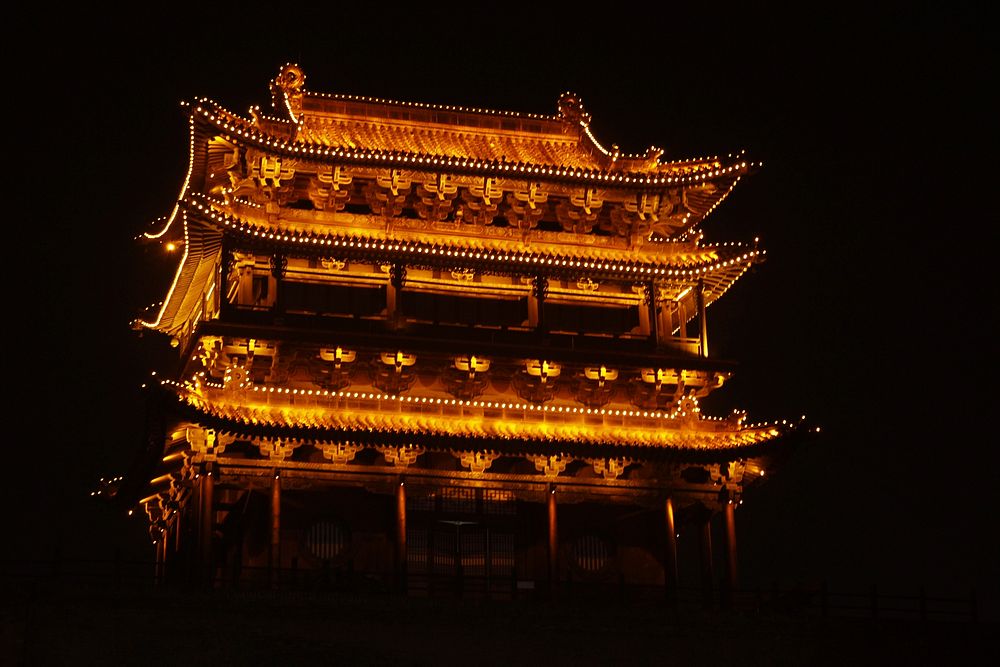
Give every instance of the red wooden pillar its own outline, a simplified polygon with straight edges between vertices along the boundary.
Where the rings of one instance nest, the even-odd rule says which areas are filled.
[[[281,566],[280,543],[281,486],[279,471],[275,471],[271,486],[270,521],[270,539],[269,562],[271,584],[276,587],[278,583],[278,574]]]
[[[731,592],[736,592],[738,585],[737,548],[736,544],[735,513],[735,505],[731,500],[724,506],[727,570],[727,582]]]
[[[644,294],[648,324],[648,333],[650,341],[655,345],[658,344],[659,338],[658,330],[659,328],[658,318],[657,289],[655,283],[649,282],[644,287]]]
[[[172,551],[174,522],[167,523],[161,532],[162,548],[162,558],[161,577],[164,582],[169,579],[169,571],[173,564],[173,553]]]
[[[174,534],[174,547],[173,545],[175,561],[181,552],[182,542],[181,534],[182,528],[181,520],[183,515],[183,511],[177,510],[174,514],[173,532]]]
[[[397,487],[396,500],[396,563],[397,585],[399,592],[405,593],[407,589],[406,577],[407,573],[407,526],[405,481],[401,479]]]
[[[665,502],[666,551],[664,563],[664,581],[668,597],[672,600],[676,600],[678,584],[678,563],[675,519],[672,498],[668,496]]]
[[[547,501],[548,515],[548,574],[550,589],[555,592],[558,579],[558,541],[557,518],[556,490],[554,485],[550,485]]]
[[[202,532],[201,528],[203,509],[203,481],[204,475],[196,472],[196,477],[192,486],[192,492],[188,505],[190,525],[187,531],[187,538],[189,542],[185,547],[186,576],[189,584],[194,585],[198,584],[202,566],[201,560],[202,548]]]
[[[154,580],[157,585],[162,585],[164,581],[164,557],[166,550],[166,537],[162,528],[158,538],[154,543],[154,557],[155,555]]]
[[[699,348],[700,356],[704,357],[708,357],[708,333],[706,315],[706,311],[705,288],[703,279],[699,279],[696,290],[696,299],[698,311],[699,327]]]
[[[713,595],[714,581],[714,573],[712,549],[711,520],[711,512],[706,510],[703,517],[700,528],[700,545],[701,567],[702,586],[704,595],[707,603],[711,600]]]
[[[201,559],[201,570],[205,583],[209,586],[213,585],[212,548],[212,537],[214,525],[214,479],[210,470],[202,478],[201,498],[202,502],[202,515],[200,521],[201,535],[200,539],[201,545],[200,555]]]

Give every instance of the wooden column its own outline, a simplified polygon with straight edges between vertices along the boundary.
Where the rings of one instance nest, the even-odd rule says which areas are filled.
[[[285,278],[287,267],[287,258],[283,255],[279,253],[275,253],[270,259],[271,276],[274,281],[274,296],[273,307],[276,314],[280,315],[284,313],[285,307],[283,289],[283,282]]]
[[[688,336],[687,323],[687,317],[686,308],[682,299],[676,302],[677,307],[678,327],[678,337],[685,338]]]
[[[280,524],[281,502],[281,486],[279,473],[275,471],[272,481],[271,489],[270,538],[269,565],[271,572],[271,583],[276,586],[278,582],[278,573],[281,567],[280,548]]]
[[[659,330],[656,285],[651,282],[644,285],[644,304],[640,307],[640,311],[646,313],[647,325],[646,331],[652,343],[656,344],[659,339],[658,328]]]
[[[182,531],[182,519],[183,513],[179,508],[174,514],[173,535],[174,533],[174,546],[175,562],[177,556],[180,554],[182,546],[182,539],[181,535]]]
[[[396,321],[397,305],[397,289],[390,280],[386,285],[386,318],[387,322],[394,325]]]
[[[162,534],[163,548],[163,578],[165,581],[169,579],[170,572],[172,571],[174,562],[174,551],[172,545],[176,542],[173,536],[173,532],[176,526],[176,522],[172,522],[167,525]]]
[[[168,562],[172,561],[170,554],[170,531],[165,529],[162,534],[161,539],[161,580],[165,582],[168,578]]]
[[[247,263],[239,268],[238,273],[237,304],[242,305],[255,305],[253,264]]]
[[[700,529],[700,546],[701,568],[702,587],[707,602],[710,602],[713,594],[714,582],[714,573],[712,549],[711,520],[711,512],[706,510],[702,519]]]
[[[533,325],[537,331],[546,331],[545,308],[544,304],[547,296],[548,288],[548,279],[543,276],[537,276],[533,279],[531,292],[528,299],[529,313],[529,325]]]
[[[556,490],[554,486],[550,485],[547,501],[548,515],[548,573],[550,589],[554,592],[556,588],[558,579],[558,543],[557,520]]]
[[[726,548],[727,566],[727,581],[730,591],[735,592],[738,588],[738,569],[735,522],[735,505],[731,500],[724,507]]]
[[[396,559],[397,587],[399,592],[405,593],[407,589],[407,522],[405,481],[401,479],[397,487],[396,500]]]
[[[672,301],[657,301],[654,309],[655,313],[656,331],[656,344],[663,344],[667,340],[672,337]]]
[[[405,266],[399,263],[395,263],[390,266],[386,295],[387,299],[387,318],[391,326],[395,327],[400,326],[405,323],[405,318],[402,301],[403,297],[403,287],[405,286],[407,271]]]
[[[666,549],[664,564],[664,581],[668,597],[672,600],[676,600],[678,584],[678,563],[675,519],[672,498],[668,496],[665,502],[665,509]]]
[[[200,521],[201,535],[200,542],[201,550],[200,554],[201,570],[206,585],[211,586],[213,570],[212,565],[212,537],[214,525],[214,478],[210,469],[202,478],[202,515]]]
[[[154,580],[157,585],[162,584],[164,579],[164,556],[165,552],[166,538],[163,531],[161,530],[159,537],[154,544],[154,556],[155,560],[154,573]]]
[[[638,316],[639,333],[648,337],[655,339],[652,335],[653,330],[652,319],[653,319],[650,313],[650,308],[645,302],[644,297],[643,300],[639,303],[637,312]]]
[[[700,356],[704,357],[708,357],[708,338],[706,314],[706,309],[704,281],[699,278],[696,291],[699,325]]]
[[[191,525],[188,531],[190,543],[187,549],[188,574],[189,584],[197,584],[197,577],[201,567],[200,561],[202,550],[202,532],[201,528],[203,499],[203,479],[204,475],[199,473],[193,485],[192,494],[189,502]]]

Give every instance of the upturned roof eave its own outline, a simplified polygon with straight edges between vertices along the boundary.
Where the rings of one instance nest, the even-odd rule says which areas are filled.
[[[615,167],[590,169],[552,164],[536,164],[384,150],[378,147],[337,147],[295,140],[297,126],[296,122],[268,117],[264,123],[247,119],[206,98],[199,98],[189,103],[192,116],[196,121],[208,123],[220,130],[234,141],[248,141],[260,148],[274,153],[297,158],[372,165],[395,166],[411,169],[433,171],[450,170],[531,179],[571,181],[606,187],[642,188],[700,184],[745,175],[753,166],[742,153],[721,158],[687,159],[657,163],[650,171],[625,171]],[[271,125],[287,127],[286,137],[267,129]],[[671,169],[682,171],[693,168],[693,173],[671,173]],[[624,159],[621,164],[634,162]]]
[[[544,437],[517,437],[492,433],[488,427],[481,433],[471,434],[428,428],[424,420],[414,420],[413,428],[375,427],[358,419],[356,424],[349,424],[356,416],[352,411],[344,412],[344,424],[326,425],[295,420],[283,411],[277,409],[275,419],[268,419],[244,406],[229,411],[202,401],[192,401],[185,397],[186,391],[164,387],[163,391],[175,396],[178,416],[225,433],[255,437],[277,437],[294,440],[333,441],[346,439],[365,444],[394,445],[418,445],[447,450],[469,449],[547,454],[563,452],[580,456],[618,456],[698,462],[719,462],[767,454],[784,440],[803,430],[799,425],[766,424],[743,429],[745,433],[760,434],[754,442],[724,446],[686,446],[655,444],[641,444],[614,436],[618,429],[610,427],[592,429],[594,438],[584,439],[575,431],[562,436],[556,430]],[[690,432],[690,436],[711,437],[709,432]],[[326,416],[336,417],[338,413],[325,411]],[[716,435],[724,437],[733,434],[721,432]],[[233,410],[249,414],[235,415]]]

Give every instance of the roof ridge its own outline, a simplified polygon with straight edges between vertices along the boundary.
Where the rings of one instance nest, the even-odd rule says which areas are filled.
[[[388,106],[395,106],[431,110],[494,116],[521,118],[537,120],[562,121],[563,117],[557,114],[541,114],[537,113],[464,106],[434,103],[405,101],[361,95],[337,93],[324,93],[302,89],[303,96],[310,97]]]

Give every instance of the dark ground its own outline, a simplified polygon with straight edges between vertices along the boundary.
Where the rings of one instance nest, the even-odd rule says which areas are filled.
[[[621,604],[613,602],[591,605],[521,601],[434,600],[393,597],[240,592],[190,593],[163,591],[52,592],[23,590],[4,596],[1,663],[14,665],[91,665],[114,664],[170,665],[336,664],[359,665],[508,665],[520,662],[548,665],[668,664],[717,665],[946,665],[978,664],[998,631],[995,624],[806,617],[779,613],[670,612],[662,603]]]

